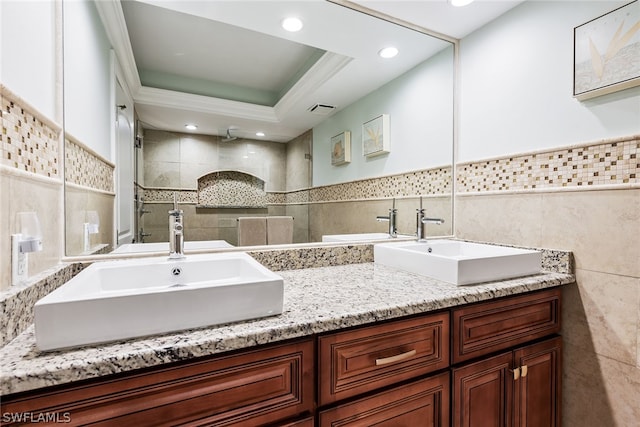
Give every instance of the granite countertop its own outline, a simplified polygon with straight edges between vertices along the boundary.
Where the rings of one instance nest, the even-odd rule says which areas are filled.
[[[205,328],[62,351],[42,352],[36,348],[33,324],[0,350],[0,394],[4,395],[178,361],[360,325],[485,300],[573,283],[576,278],[571,274],[548,272],[516,279],[469,286],[458,286],[371,263],[313,268],[277,272],[284,278],[284,309],[281,315],[256,320]]]

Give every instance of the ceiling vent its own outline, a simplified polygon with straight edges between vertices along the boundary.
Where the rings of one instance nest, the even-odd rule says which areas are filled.
[[[308,111],[314,114],[321,115],[327,115],[334,111],[336,108],[335,106],[324,104],[320,104],[318,103],[308,108]]]

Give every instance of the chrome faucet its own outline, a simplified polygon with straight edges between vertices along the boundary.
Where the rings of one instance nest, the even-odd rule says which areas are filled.
[[[423,208],[422,197],[421,195],[420,200],[420,205],[419,209],[416,209],[417,213],[416,218],[416,235],[417,241],[426,241],[426,229],[423,225],[429,223],[441,225],[445,222],[443,219],[435,218],[429,218],[425,217],[425,209]]]
[[[177,259],[184,258],[184,246],[183,211],[178,209],[176,194],[175,191],[173,197],[174,208],[168,212],[169,216],[169,236],[170,240],[169,259]]]
[[[389,211],[388,216],[377,216],[376,219],[378,221],[389,221],[389,233],[390,237],[395,238],[397,237],[397,227],[396,222],[397,214],[397,210],[395,207],[395,198],[393,198],[392,207]]]

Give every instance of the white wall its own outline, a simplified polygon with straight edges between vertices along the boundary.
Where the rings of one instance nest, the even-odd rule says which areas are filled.
[[[54,1],[36,1],[2,0],[0,4],[0,82],[43,114],[54,121],[60,121],[56,107],[56,40],[56,6]]]
[[[335,114],[313,129],[313,186],[325,185],[451,164],[453,132],[453,46],[444,50],[408,72]],[[390,114],[390,154],[367,158],[362,155],[362,123],[382,114]],[[351,163],[338,166],[331,166],[330,138],[346,130],[351,131]]]
[[[114,161],[111,144],[112,138],[112,108],[115,109],[115,101],[111,101],[115,82],[110,53],[111,47],[96,8],[92,1],[64,1],[64,88],[65,130],[106,159]]]
[[[527,1],[511,10],[495,21],[468,36],[461,41],[461,82],[460,131],[458,161],[462,162],[512,154],[640,133],[640,87],[635,88],[581,102],[573,98],[573,28],[627,3],[615,1],[596,2],[588,1]]]

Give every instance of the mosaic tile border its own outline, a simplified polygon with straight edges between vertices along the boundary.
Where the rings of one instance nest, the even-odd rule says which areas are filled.
[[[54,178],[60,178],[60,158],[59,137],[61,128],[29,105],[4,86],[0,86],[1,107],[0,111],[2,132],[1,137],[0,156],[2,165],[39,175]]]
[[[65,182],[75,184],[84,187],[112,193],[115,191],[115,166],[95,153],[69,134],[65,134]]]
[[[452,191],[452,183],[451,168],[447,166],[436,168],[360,180],[343,183],[285,192],[267,192],[266,203],[280,205],[362,200],[401,197],[409,197],[435,195],[450,195]],[[173,200],[173,192],[177,191],[179,201],[186,203],[196,203],[198,193],[194,190],[170,189],[150,189],[144,189],[145,202],[167,202]]]
[[[451,166],[442,167],[380,177],[360,180],[325,186],[310,188],[309,201],[314,202],[342,201],[385,198],[452,194],[452,175]]]
[[[557,189],[583,189],[588,187],[611,186],[630,186],[640,184],[640,135],[627,137],[534,153],[504,157],[476,162],[457,164],[456,194],[487,192],[552,190]]]

